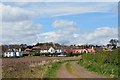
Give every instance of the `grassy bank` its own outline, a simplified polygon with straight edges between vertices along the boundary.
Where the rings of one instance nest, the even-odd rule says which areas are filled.
[[[82,60],[78,62],[78,64],[86,68],[91,71],[98,72],[96,73],[102,74],[106,76],[108,76],[114,78],[118,78],[118,49],[116,49],[112,51],[104,51],[98,52],[94,54],[83,54]]]

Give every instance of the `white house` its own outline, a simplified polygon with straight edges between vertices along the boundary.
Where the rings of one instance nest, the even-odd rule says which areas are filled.
[[[8,51],[3,53],[3,57],[21,57],[23,54],[21,50],[22,49],[8,49]]]
[[[52,47],[48,48],[44,48],[40,50],[40,53],[55,53],[55,49]]]
[[[83,49],[82,51],[83,53],[87,53],[89,52],[85,49]]]
[[[48,53],[55,53],[57,51],[52,47],[50,47],[48,51]]]
[[[48,50],[44,49],[42,49],[41,48],[40,53],[48,53]]]
[[[63,53],[65,51],[61,49],[57,49],[56,52],[59,53]]]
[[[6,57],[14,57],[15,55],[13,50],[11,49],[10,49],[6,52],[4,52],[3,56]]]
[[[44,48],[40,50],[40,53],[63,53],[65,51],[59,48],[55,48],[51,47],[49,48]]]

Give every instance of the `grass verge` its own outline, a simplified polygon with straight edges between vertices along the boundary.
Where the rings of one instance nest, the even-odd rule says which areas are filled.
[[[65,63],[63,62],[56,62],[52,64],[51,67],[49,67],[46,73],[43,77],[43,80],[55,80],[56,76],[56,73],[57,71],[60,67],[62,63]]]
[[[118,78],[118,49],[117,49],[113,51],[104,51],[98,52],[94,54],[83,54],[82,60],[77,63],[90,71],[92,71],[96,72],[105,76],[108,76],[112,78]]]
[[[66,64],[67,71],[68,70],[71,74],[74,70],[72,66],[68,61]]]

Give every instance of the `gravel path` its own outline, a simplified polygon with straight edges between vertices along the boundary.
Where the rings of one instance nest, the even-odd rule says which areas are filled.
[[[94,74],[88,71],[81,67],[74,61],[69,63],[72,65],[72,66],[74,70],[71,74],[68,70],[67,72],[66,65],[66,63],[62,64],[59,70],[58,71],[57,75],[56,73],[58,79],[59,78],[107,78],[100,75]]]

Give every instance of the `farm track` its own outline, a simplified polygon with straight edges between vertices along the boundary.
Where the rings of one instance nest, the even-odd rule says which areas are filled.
[[[60,70],[58,70],[57,77],[58,78],[106,78],[106,77],[96,74],[94,74],[88,71],[81,67],[74,61],[72,61],[71,63],[70,61],[71,67],[72,65],[73,71],[71,72],[69,72],[66,67],[67,63],[62,64]]]

